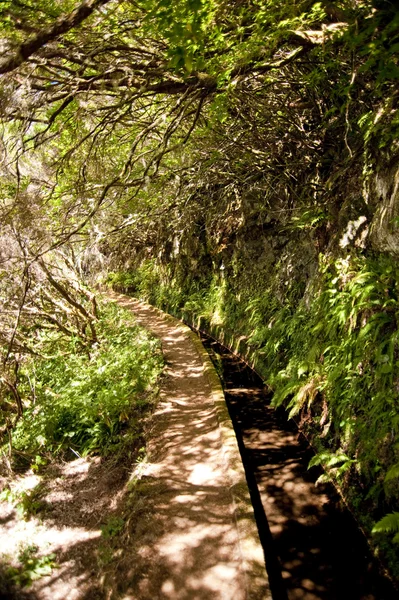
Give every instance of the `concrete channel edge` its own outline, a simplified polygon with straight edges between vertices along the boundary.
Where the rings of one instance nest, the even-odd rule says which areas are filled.
[[[208,353],[197,336],[184,322],[152,305],[150,306],[172,324],[178,324],[193,343],[203,365],[205,375],[210,385],[219,426],[227,476],[232,497],[233,512],[239,539],[244,574],[246,581],[246,585],[248,600],[272,600],[268,577],[265,565],[265,558],[258,531],[245,473],[232,422],[228,411],[222,386]]]

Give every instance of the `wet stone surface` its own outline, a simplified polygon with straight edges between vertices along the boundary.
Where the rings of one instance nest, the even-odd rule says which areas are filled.
[[[343,507],[339,497],[332,486],[323,484],[316,487],[315,482],[320,474],[316,469],[306,469],[313,452],[299,435],[294,422],[287,422],[284,412],[270,408],[270,397],[266,393],[261,379],[241,361],[217,343],[203,336],[202,341],[210,353],[222,377],[227,402],[241,451],[256,516],[274,600],[397,600],[399,596],[388,580],[380,575],[378,566],[371,556],[365,539],[348,510]]]

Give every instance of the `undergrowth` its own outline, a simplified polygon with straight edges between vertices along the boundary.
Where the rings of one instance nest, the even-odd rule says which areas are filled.
[[[0,563],[3,571],[0,577],[0,592],[9,592],[11,598],[12,591],[17,589],[30,587],[34,581],[50,574],[58,566],[55,560],[56,557],[54,553],[46,555],[39,555],[37,546],[31,544],[21,545],[19,552],[17,564],[13,561],[6,554],[2,554]]]
[[[341,487],[354,510],[361,515],[365,529],[371,532],[373,525],[377,544],[384,547],[392,531],[398,541],[399,519],[397,514],[399,486],[399,345],[398,323],[399,311],[399,267],[390,255],[353,253],[344,257],[334,258],[321,255],[318,274],[306,291],[296,289],[296,281],[291,281],[284,298],[277,298],[273,281],[249,284],[245,276],[238,278],[231,274],[218,273],[199,280],[185,276],[180,278],[150,260],[131,274],[110,274],[109,282],[116,287],[129,280],[128,290],[177,315],[201,317],[202,326],[220,325],[223,330],[244,337],[258,359],[257,368],[274,391],[274,406],[285,405],[289,415],[308,427],[318,453],[312,463],[325,466],[325,478],[333,479]],[[390,510],[392,515],[380,520]]]
[[[54,333],[38,332],[38,346],[45,349],[46,357],[33,357],[24,366],[20,374],[19,391],[24,400],[24,415],[12,433],[13,463],[28,463],[37,470],[44,460],[60,453],[68,452],[78,456],[94,453],[105,455],[122,451],[126,446],[136,446],[142,434],[142,420],[154,400],[157,389],[157,380],[162,368],[162,356],[159,342],[135,323],[131,313],[113,304],[103,305],[98,326],[98,343],[94,344],[87,353],[71,340],[60,340]],[[3,454],[9,453],[9,447],[3,446]]]

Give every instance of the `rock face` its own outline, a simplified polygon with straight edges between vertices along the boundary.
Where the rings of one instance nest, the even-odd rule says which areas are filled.
[[[375,211],[372,220],[370,230],[370,241],[373,249],[382,252],[388,252],[398,256],[399,252],[399,161],[395,161],[390,167],[380,171],[371,180],[369,194],[369,202]]]
[[[289,210],[278,203],[265,214],[257,203],[244,198],[233,214],[225,214],[218,219],[213,215],[202,215],[201,235],[197,235],[195,227],[189,227],[175,235],[174,245],[179,250],[165,257],[162,246],[158,252],[172,268],[173,276],[180,280],[179,273],[184,273],[184,279],[203,280],[205,287],[212,277],[217,281],[223,278],[236,293],[245,288],[253,292],[267,288],[272,290],[279,302],[284,303],[287,296],[293,294],[299,302],[319,272],[319,254],[334,258],[356,255],[385,254],[394,258],[399,254],[399,160],[395,159],[385,168],[373,167],[373,174],[366,176],[362,174],[363,167],[359,164],[343,174],[335,189],[329,194],[325,209],[313,207],[310,211],[299,203],[294,203]]]

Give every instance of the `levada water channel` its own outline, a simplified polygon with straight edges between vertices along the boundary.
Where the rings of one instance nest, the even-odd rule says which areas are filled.
[[[313,453],[306,441],[299,435],[295,423],[288,421],[283,410],[276,410],[270,406],[270,399],[260,378],[245,363],[209,337],[201,334],[201,340],[208,351],[222,379],[226,400],[237,438],[246,474],[264,553],[273,599],[282,600],[398,600],[399,595],[388,579],[382,576],[378,565],[371,555],[366,541],[350,512],[343,505],[339,496],[330,484],[316,486],[315,482],[320,474],[307,468]]]

